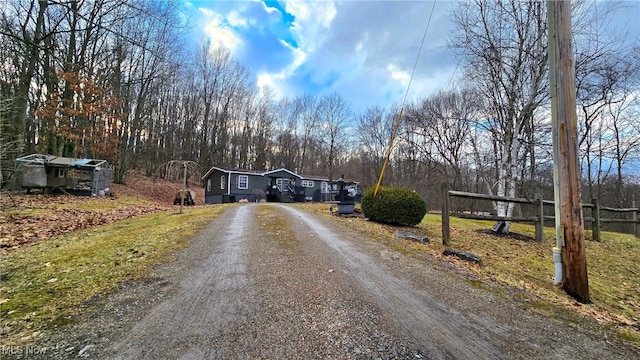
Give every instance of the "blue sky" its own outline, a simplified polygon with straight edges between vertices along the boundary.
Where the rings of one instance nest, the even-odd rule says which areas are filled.
[[[452,1],[428,1],[302,1],[298,0],[280,1],[185,1],[185,10],[189,13],[194,39],[210,39],[214,45],[221,45],[230,49],[237,60],[249,68],[257,78],[259,86],[269,86],[277,98],[286,97],[291,98],[305,94],[318,95],[335,92],[341,95],[358,112],[370,106],[388,106],[402,101],[430,15],[433,11],[426,38],[409,94],[409,99],[422,98],[438,90],[446,88],[456,68],[457,61],[447,46],[447,39],[452,29],[450,13],[457,3]],[[640,38],[640,1],[627,1],[614,24],[626,28],[634,39]]]

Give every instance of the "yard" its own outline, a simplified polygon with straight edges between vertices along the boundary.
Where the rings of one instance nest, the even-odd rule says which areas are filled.
[[[543,243],[533,242],[535,230],[533,225],[512,224],[512,237],[496,236],[487,231],[494,225],[492,221],[468,220],[451,217],[451,248],[469,252],[482,257],[482,264],[478,265],[442,255],[441,215],[437,214],[427,214],[422,223],[409,231],[419,235],[427,235],[431,241],[428,245],[408,240],[400,239],[395,235],[399,228],[370,222],[361,218],[335,218],[356,230],[378,239],[398,251],[411,254],[426,261],[437,261],[444,267],[461,274],[480,287],[491,289],[507,296],[517,298],[533,310],[549,316],[564,318],[570,321],[577,316],[593,317],[603,324],[614,327],[623,338],[640,344],[640,267],[636,257],[640,252],[640,240],[632,235],[609,232],[602,232],[602,242],[587,241],[587,259],[591,304],[580,304],[559,288],[553,285],[554,269],[552,250],[555,243],[555,229],[550,227],[544,228],[545,237]],[[325,205],[303,205],[313,212],[330,216]],[[590,231],[586,231],[586,237],[590,239]]]
[[[77,306],[91,297],[114,288],[120,281],[145,277],[152,265],[172,258],[172,254],[186,244],[189,240],[175,238],[176,231],[188,238],[219,213],[221,206],[197,206],[178,219],[172,215],[177,211],[170,204],[174,185],[141,181],[138,188],[133,181],[128,188],[115,189],[116,198],[14,196],[15,206],[3,194],[0,219],[2,252],[2,293],[0,300],[4,329],[8,329],[6,321],[23,336],[25,332],[38,331],[56,326]],[[296,204],[296,206],[332,219],[383,243],[393,250],[436,264],[465,278],[475,286],[512,298],[534,311],[552,317],[574,322],[585,316],[615,329],[621,338],[640,345],[640,266],[635,257],[640,251],[640,240],[630,235],[603,232],[603,242],[587,241],[587,259],[592,303],[587,305],[576,302],[553,284],[552,248],[554,243],[554,228],[545,228],[545,243],[525,241],[534,235],[534,226],[512,224],[512,231],[520,237],[498,237],[486,233],[493,223],[485,221],[453,219],[451,225],[452,248],[470,252],[482,257],[482,265],[476,265],[443,255],[439,214],[428,214],[419,226],[401,231],[429,236],[430,243],[426,244],[400,239],[395,235],[399,228],[377,224],[362,218],[342,218],[331,215],[326,204]],[[63,286],[85,293],[74,292],[74,297],[50,303],[45,313],[40,311],[41,302],[27,300],[33,298],[49,299],[53,288]],[[81,269],[77,276],[63,281],[60,277],[51,275],[54,269]],[[27,306],[15,317],[10,301],[21,296]],[[139,228],[158,228],[152,232],[139,232]],[[69,251],[74,251],[75,258],[63,257]],[[37,286],[23,286],[38,278]],[[149,190],[155,186],[164,186],[165,190]],[[90,287],[79,285],[90,278]],[[10,277],[6,276],[7,266],[13,269]],[[100,249],[93,247],[93,243],[100,244]],[[116,237],[123,241],[108,241]]]

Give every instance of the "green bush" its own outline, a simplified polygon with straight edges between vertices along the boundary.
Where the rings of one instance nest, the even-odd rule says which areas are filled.
[[[376,196],[374,193],[374,188],[370,188],[366,190],[361,202],[362,211],[365,216],[373,221],[389,224],[408,226],[414,226],[420,223],[426,214],[426,202],[415,192],[409,189],[396,187],[390,187],[386,188],[380,188]]]

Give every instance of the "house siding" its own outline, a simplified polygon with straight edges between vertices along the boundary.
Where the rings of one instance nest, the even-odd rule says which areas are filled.
[[[312,177],[308,177],[302,176],[302,180],[313,181],[313,187],[305,187],[305,197],[306,201],[320,202],[329,201],[331,200],[331,193],[322,193],[322,183],[328,183],[328,179],[326,178]]]
[[[213,166],[202,179],[205,190],[205,203],[219,204],[220,203],[233,202],[245,199],[251,202],[257,201],[265,199],[270,190],[271,186],[280,178],[294,180],[295,184],[295,197],[296,201],[308,201],[321,202],[334,200],[329,186],[329,192],[322,193],[323,183],[329,184],[329,179],[323,177],[298,175],[286,169],[279,169],[263,172],[235,169],[226,169]],[[238,189],[239,175],[248,176],[248,185],[247,189]],[[313,181],[313,186],[310,187],[302,186],[303,181]],[[220,188],[221,176],[225,176],[225,183],[224,190]],[[207,189],[207,182],[211,180],[211,190]]]
[[[232,202],[236,202],[243,199],[250,201],[260,201],[260,194],[259,190],[265,191],[267,187],[267,180],[263,178],[260,174],[254,174],[230,170],[214,169],[203,179],[203,184],[205,188],[205,203],[216,204]],[[238,189],[240,175],[248,177],[248,185],[247,189]],[[211,183],[211,188],[207,189],[207,184],[210,179]],[[224,188],[221,187],[222,178],[224,175]]]

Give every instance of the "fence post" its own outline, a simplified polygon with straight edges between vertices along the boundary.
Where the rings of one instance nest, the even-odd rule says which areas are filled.
[[[538,220],[536,221],[535,232],[535,237],[536,241],[542,243],[544,240],[544,212],[543,197],[541,193],[537,193],[536,198],[538,201]]]
[[[633,214],[633,220],[635,221],[634,228],[634,234],[636,237],[640,237],[640,223],[638,217],[638,210],[634,210],[632,214]],[[636,208],[636,202],[634,199],[632,202],[632,208]]]
[[[592,223],[592,237],[594,241],[598,241],[598,243],[601,239],[600,228],[601,230],[600,213],[600,206],[599,201],[597,198],[593,198],[592,201],[593,206],[592,211],[593,222]]]
[[[450,236],[449,207],[450,209],[448,190],[448,186],[446,182],[441,183],[442,195],[442,215],[441,213],[442,219],[442,231],[443,245],[448,246],[450,241]]]

